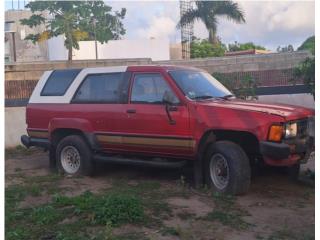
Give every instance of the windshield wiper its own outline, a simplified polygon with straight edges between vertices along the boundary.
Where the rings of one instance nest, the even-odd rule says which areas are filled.
[[[230,98],[235,97],[235,95],[232,94],[226,95],[222,97],[219,98],[225,99],[226,99],[226,100]]]
[[[192,99],[197,100],[202,100],[214,98],[216,97],[209,95],[203,95],[201,96],[197,96]]]

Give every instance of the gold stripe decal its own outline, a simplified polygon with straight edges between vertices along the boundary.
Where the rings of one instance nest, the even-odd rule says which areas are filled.
[[[97,137],[98,141],[103,143],[110,144],[118,144],[139,145],[143,145],[161,147],[171,147],[190,148],[194,148],[195,144],[195,141],[190,139],[180,139],[164,138],[142,137],[121,136],[101,135],[97,135]]]
[[[48,131],[42,131],[32,130],[28,130],[28,134],[30,137],[41,138],[48,138]]]

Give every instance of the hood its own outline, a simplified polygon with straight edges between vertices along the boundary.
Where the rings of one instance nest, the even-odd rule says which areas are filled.
[[[270,103],[253,101],[249,101],[234,99],[228,99],[230,100],[225,100],[203,101],[199,101],[198,104],[203,105],[220,107],[246,111],[251,111],[258,112],[280,116],[288,120],[292,120],[304,118],[314,115],[314,110],[298,106],[289,105],[277,103]]]

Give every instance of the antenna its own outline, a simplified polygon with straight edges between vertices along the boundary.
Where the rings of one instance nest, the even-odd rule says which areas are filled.
[[[192,40],[193,34],[193,24],[187,24],[183,26],[181,26],[181,36],[182,54],[182,58],[185,59],[190,59],[190,45]],[[192,9],[192,0],[180,0],[180,18],[185,13],[191,9]]]

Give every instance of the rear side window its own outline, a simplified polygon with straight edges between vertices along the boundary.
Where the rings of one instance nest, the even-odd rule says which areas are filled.
[[[82,83],[76,93],[72,102],[77,103],[126,103],[127,101],[129,81],[130,73],[127,72],[123,73],[114,73],[96,74],[88,75]]]
[[[64,95],[71,84],[81,70],[82,69],[68,69],[66,70],[56,70],[52,72],[45,85],[41,93],[41,96],[62,96]]]

